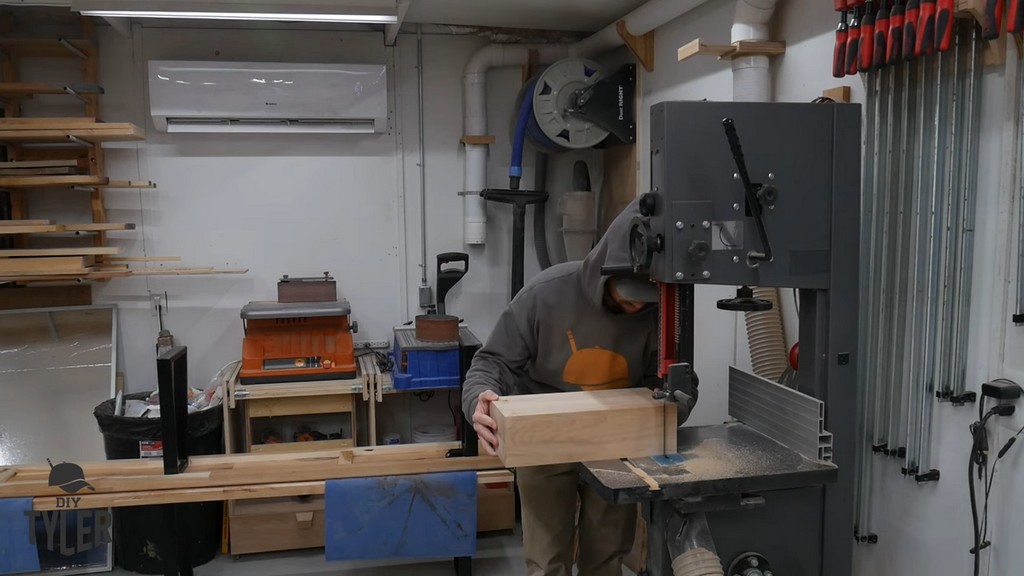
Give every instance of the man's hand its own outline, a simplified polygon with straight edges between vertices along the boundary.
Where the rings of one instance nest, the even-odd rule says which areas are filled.
[[[498,400],[499,396],[493,391],[487,390],[478,395],[477,405],[472,419],[473,427],[488,453],[493,456],[497,454],[498,440],[496,434],[496,423],[489,415],[489,407],[492,402]]]

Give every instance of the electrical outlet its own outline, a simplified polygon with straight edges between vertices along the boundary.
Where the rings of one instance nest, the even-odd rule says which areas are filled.
[[[161,312],[166,316],[168,311],[165,294],[161,293],[151,293],[150,292],[151,311],[151,317],[158,317]]]
[[[355,350],[370,348],[371,349],[380,349],[385,350],[390,348],[390,342],[387,340],[362,340],[360,341],[355,341],[354,346]]]

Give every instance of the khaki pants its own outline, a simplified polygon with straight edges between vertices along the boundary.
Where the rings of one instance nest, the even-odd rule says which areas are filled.
[[[613,505],[604,501],[590,489],[579,485],[576,465],[569,464],[519,468],[516,473],[521,499],[525,559],[529,576],[572,576],[577,497],[580,501],[579,520],[579,576],[622,576],[622,560],[632,548],[636,523],[636,505]]]

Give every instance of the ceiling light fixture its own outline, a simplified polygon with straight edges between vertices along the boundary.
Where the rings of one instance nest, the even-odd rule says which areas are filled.
[[[287,13],[253,12],[182,11],[131,10],[81,10],[82,15],[105,17],[188,19],[266,21],[316,22],[377,24],[395,24],[398,20],[397,15],[380,14]]]

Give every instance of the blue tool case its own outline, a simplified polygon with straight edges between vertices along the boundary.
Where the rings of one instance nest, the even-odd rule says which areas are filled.
[[[430,342],[419,340],[415,337],[415,329],[411,326],[394,328],[394,341],[392,353],[394,364],[392,375],[395,389],[403,390],[420,389],[455,388],[460,387],[460,345],[459,341],[447,342]],[[459,331],[464,334],[469,331],[464,328]]]

